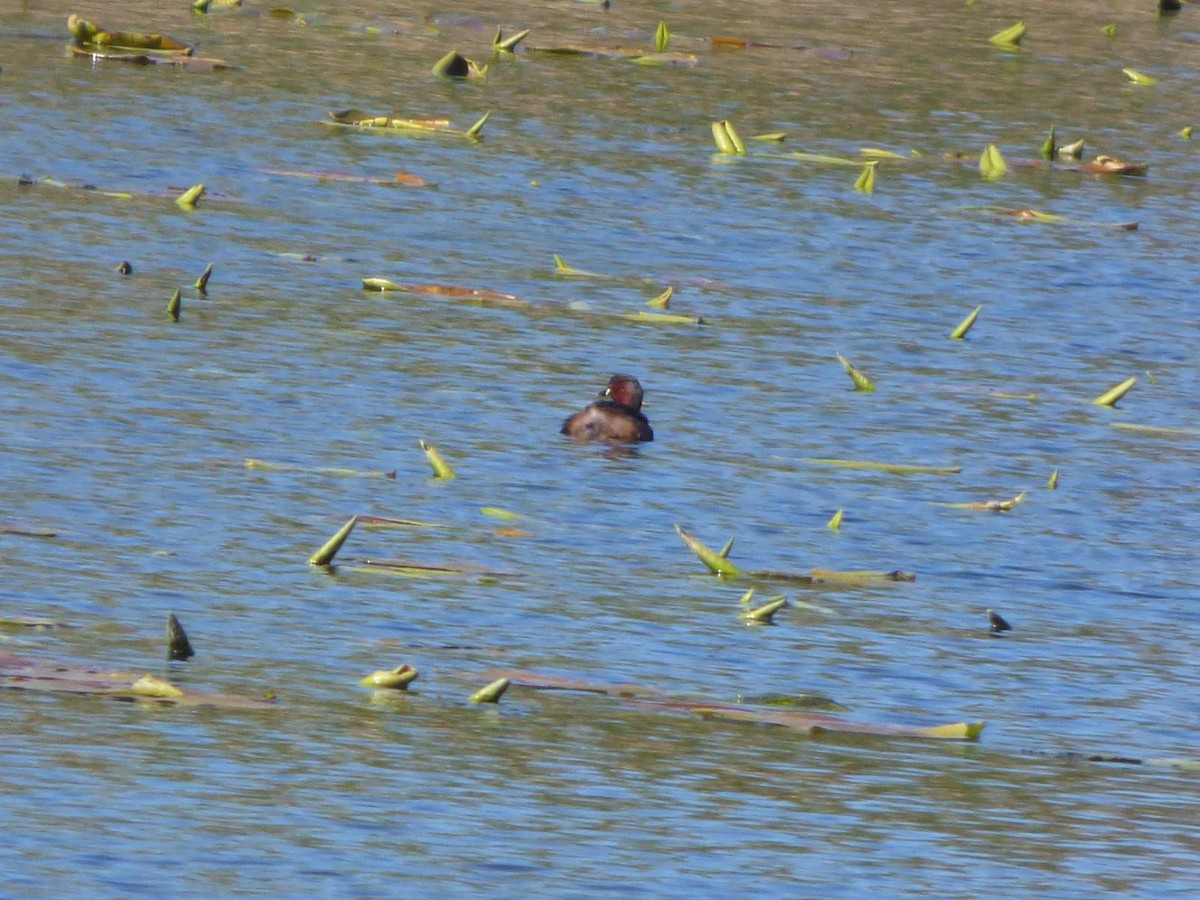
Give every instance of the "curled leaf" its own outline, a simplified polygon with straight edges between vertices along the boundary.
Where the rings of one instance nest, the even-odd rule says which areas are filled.
[[[498,703],[501,698],[511,684],[510,679],[505,677],[497,679],[472,694],[468,701],[475,704],[484,703],[489,703],[493,704]]]
[[[167,658],[171,660],[184,661],[196,655],[185,632],[176,616],[172,613],[168,617],[166,633],[167,637]]]
[[[1157,83],[1157,79],[1133,69],[1129,68],[1123,68],[1122,71],[1133,84],[1140,86],[1151,86]]]
[[[861,193],[872,194],[874,189],[876,178],[876,169],[879,161],[872,161],[865,164],[862,172],[854,183],[854,189]]]
[[[213,269],[213,264],[209,262],[202,274],[196,281],[194,285],[195,289],[202,294],[206,294],[207,284],[212,273]]]
[[[181,315],[181,290],[177,288],[170,299],[167,306],[167,316],[174,322],[179,322]]]
[[[834,531],[839,531],[844,517],[844,508],[839,508],[827,524],[827,529]]]
[[[1017,23],[993,35],[989,40],[993,44],[1005,49],[1014,48],[1020,43],[1026,32],[1026,24],[1022,21],[1018,21]]]
[[[1005,174],[1008,167],[999,150],[994,144],[988,144],[981,155],[979,165],[981,175],[985,178],[992,179],[999,178]]]
[[[674,292],[673,286],[668,286],[664,291],[655,297],[648,301],[646,305],[652,308],[659,309],[665,309],[669,308],[669,304]]]
[[[197,184],[184,192],[175,200],[176,204],[185,209],[194,209],[206,190],[203,184]]]
[[[743,620],[752,625],[774,624],[772,619],[776,613],[788,606],[786,598],[781,595],[773,598],[760,607],[746,611],[742,615]]]

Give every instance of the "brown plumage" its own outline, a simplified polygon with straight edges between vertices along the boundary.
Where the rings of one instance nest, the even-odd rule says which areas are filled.
[[[613,375],[600,399],[566,419],[560,433],[570,436],[572,440],[581,443],[596,441],[615,443],[632,443],[654,441],[653,432],[646,417],[641,411],[643,391],[637,379],[629,375]]]

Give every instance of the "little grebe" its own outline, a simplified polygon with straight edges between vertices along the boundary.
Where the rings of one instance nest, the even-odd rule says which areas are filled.
[[[613,375],[600,399],[566,419],[560,433],[570,436],[576,442],[602,441],[614,443],[631,443],[653,441],[653,432],[646,417],[640,410],[643,397],[642,387],[635,377],[628,375]]]

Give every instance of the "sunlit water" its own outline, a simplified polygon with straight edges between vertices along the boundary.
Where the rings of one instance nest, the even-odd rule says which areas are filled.
[[[1200,256],[1196,149],[1177,135],[1195,116],[1200,18],[1104,5],[760,4],[601,7],[564,1],[492,10],[306,4],[304,24],[249,9],[201,17],[143,2],[78,9],[103,25],[171,33],[241,68],[205,74],[69,59],[59,4],[3,4],[0,274],[0,521],[57,531],[53,540],[5,535],[0,615],[52,617],[74,629],[4,629],[0,651],[164,676],[193,689],[280,697],[278,711],[180,710],[11,691],[0,706],[0,893],[17,896],[225,893],[580,895],[631,893],[1014,894],[1185,893],[1200,880],[1193,773],[1180,768],[1063,760],[1062,752],[1153,760],[1195,757],[1196,437],[1120,431],[1117,422],[1200,430],[1195,400]],[[703,720],[602,697],[512,690],[497,708],[472,708],[463,698],[501,668],[640,685],[674,698],[732,700],[740,694],[824,693],[868,724],[988,721],[978,745],[824,736]],[[796,605],[771,628],[745,628],[737,614],[744,586],[710,579],[673,532],[674,522],[753,569],[905,569],[917,582],[856,589],[784,587]],[[493,62],[486,82],[438,81],[428,68],[452,46],[485,63],[494,29],[532,28],[531,44],[650,45],[663,17],[694,68],[523,53]],[[618,370],[640,376],[658,440],[625,453],[568,444],[556,429]],[[386,557],[517,573],[497,580],[415,580],[304,563],[352,513],[422,519],[446,528],[355,532],[339,560]],[[491,109],[482,143],[344,133],[319,124],[330,108],[470,122]],[[1063,165],[1028,167],[1050,126],[1088,150],[1151,163],[1147,179],[1092,178]],[[424,295],[363,293],[361,278],[498,289],[536,307],[498,310]],[[795,149],[850,157],[868,145],[920,158],[880,164],[874,195],[851,189],[859,171],[777,158]],[[125,200],[17,181],[22,174],[150,195],[203,182],[214,195],[191,213],[152,195]],[[747,159],[714,159],[709,123],[723,117],[747,135],[786,130],[785,145],[751,143]],[[963,467],[957,476],[901,476],[812,465],[812,456]],[[673,308],[710,324],[659,328],[620,320],[672,284]],[[357,678],[405,662],[422,671],[410,695],[374,697]],[[314,181],[265,170],[419,176],[426,188]],[[161,663],[166,613],[184,621],[199,655],[187,664]],[[1019,54],[995,50],[985,39],[1023,16],[1031,28]],[[981,180],[974,159],[994,141],[1013,167],[1003,180]],[[166,319],[166,299],[215,263],[207,298],[185,288],[181,322]],[[416,442],[436,442],[460,477],[435,481]],[[839,351],[876,380],[875,394],[857,393],[835,359]],[[804,48],[712,51],[714,34]],[[938,505],[1015,497],[1028,497],[1007,515]],[[1115,410],[1089,401],[1133,374],[1139,383]],[[1042,225],[995,214],[1029,208],[1070,219]],[[613,279],[556,277],[552,253],[573,265]],[[965,342],[948,332],[978,304],[984,311]],[[987,635],[987,607],[1015,625],[1004,640]],[[395,473],[395,479],[322,475],[323,466]],[[247,470],[246,457],[298,466],[298,471]],[[1130,85],[1123,66],[1156,76],[1153,88]],[[516,523],[483,516],[482,506],[516,511]]]

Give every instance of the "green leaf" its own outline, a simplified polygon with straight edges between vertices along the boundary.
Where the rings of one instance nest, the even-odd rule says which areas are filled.
[[[958,340],[963,339],[978,317],[983,306],[977,306],[950,334],[951,339]]]
[[[993,144],[988,144],[981,155],[979,166],[981,174],[984,178],[993,179],[1003,176],[1007,170],[1007,165],[997,147]]]
[[[177,288],[170,299],[167,306],[167,316],[174,322],[180,321],[181,311],[181,290]]]
[[[839,508],[837,511],[829,521],[826,526],[829,530],[835,531],[839,531],[844,517],[844,508]]]
[[[503,52],[512,52],[519,43],[530,33],[530,29],[526,29],[506,39],[502,38],[502,31],[498,28],[494,37],[493,46],[495,50]]]
[[[730,136],[728,129],[728,123],[724,121],[717,121],[712,123],[711,129],[713,138],[719,152],[724,155],[738,155],[739,152],[736,145]]]
[[[1056,490],[1059,483],[1059,470],[1056,466],[1052,472],[1047,481],[1046,485],[1047,489]]]
[[[1105,36],[1112,37],[1116,35],[1118,27],[1115,23],[1110,23],[1103,26],[1100,30]]]
[[[711,572],[720,577],[738,577],[742,575],[742,571],[719,553],[713,551],[676,524],[675,529],[682,540],[689,547]]]
[[[202,294],[207,294],[207,284],[212,273],[213,269],[213,264],[209,263],[200,277],[196,281],[194,286],[197,291]]]
[[[1104,393],[1091,402],[1095,405],[1109,407],[1114,407],[1129,391],[1136,383],[1138,377],[1134,376],[1127,379]]]
[[[665,53],[668,49],[671,36],[665,21],[660,21],[657,27],[655,35],[655,44],[656,52],[661,53]]]
[[[1141,86],[1151,86],[1157,83],[1157,79],[1130,68],[1123,68],[1122,71],[1134,84]]]
[[[802,458],[801,462],[855,470],[868,470],[900,475],[952,475],[962,473],[962,467],[939,467],[923,465],[914,465],[834,458]]]
[[[468,700],[473,704],[486,703],[497,704],[512,682],[506,678],[499,678],[473,693]]]
[[[670,301],[674,292],[673,286],[668,286],[664,291],[647,302],[646,306],[656,309],[665,309],[669,308]]]
[[[875,388],[871,380],[856,369],[848,360],[838,353],[836,357],[852,380],[855,386],[855,391],[870,392],[874,392]]]
[[[175,200],[176,204],[185,209],[194,209],[205,191],[204,184],[197,184],[187,190]]]
[[[861,193],[872,194],[875,186],[876,176],[877,161],[871,161],[865,165],[862,172],[854,183],[854,189]]]
[[[1005,49],[1014,48],[1020,43],[1026,32],[1026,24],[1022,21],[1018,21],[1014,25],[995,34],[989,39],[991,43]]]
[[[1047,138],[1040,149],[1040,154],[1043,159],[1052,160],[1055,158],[1057,152],[1055,128],[1052,124]]]
[[[424,440],[420,440],[419,445],[425,453],[430,464],[437,478],[444,479],[452,479],[456,478],[456,474],[449,464],[448,464],[434,445]]]
[[[357,523],[358,516],[353,516],[315,553],[308,559],[308,564],[314,566],[325,566],[330,565]]]

